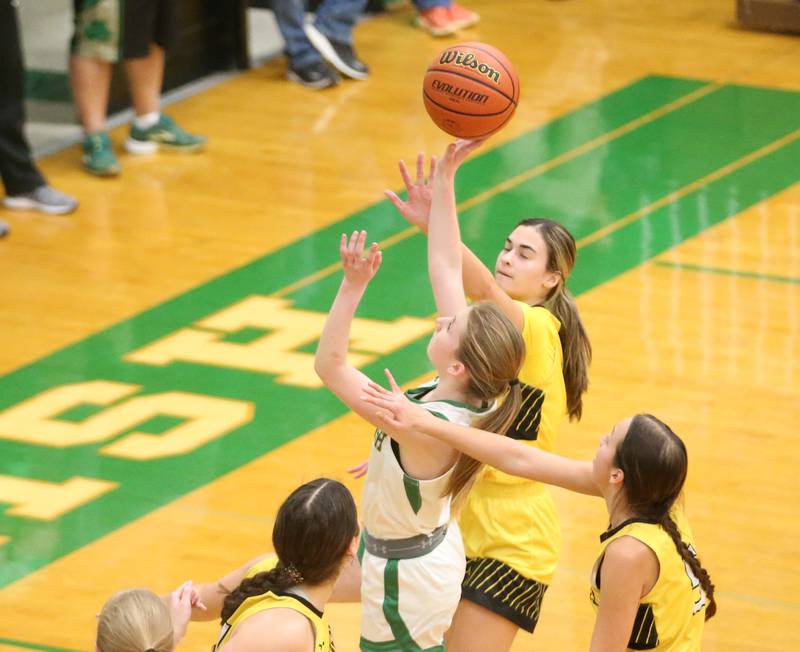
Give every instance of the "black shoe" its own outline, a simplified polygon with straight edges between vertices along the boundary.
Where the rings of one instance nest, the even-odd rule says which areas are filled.
[[[327,62],[336,68],[339,72],[348,77],[361,80],[368,78],[369,74],[369,68],[355,56],[353,48],[350,44],[331,40],[319,31],[314,25],[309,23],[305,25],[305,32],[312,44]]]
[[[10,226],[5,222],[1,220],[0,221],[0,238],[4,237],[10,233]]]
[[[302,67],[296,67],[290,64],[287,73],[287,78],[308,88],[317,89],[322,89],[334,86],[338,83],[339,79],[337,75],[321,61],[318,61]]]

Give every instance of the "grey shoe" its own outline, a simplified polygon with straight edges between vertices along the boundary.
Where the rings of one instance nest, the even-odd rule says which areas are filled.
[[[43,185],[29,193],[13,196],[6,196],[3,201],[6,208],[22,210],[35,210],[49,214],[66,214],[75,210],[78,206],[78,200],[55,189],[48,185]]]
[[[5,222],[1,220],[0,221],[0,238],[4,237],[10,233],[10,226]]]

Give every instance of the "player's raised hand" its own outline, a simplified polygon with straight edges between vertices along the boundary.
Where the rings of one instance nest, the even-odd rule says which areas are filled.
[[[435,156],[430,157],[428,178],[425,177],[425,155],[423,151],[417,155],[416,166],[416,178],[412,179],[404,160],[399,160],[399,168],[407,193],[407,201],[402,201],[395,192],[388,189],[384,191],[385,195],[393,204],[406,221],[422,230],[427,231],[428,218],[431,204],[431,192],[430,181],[434,176],[437,165],[437,160]]]
[[[390,371],[386,368],[385,373],[392,390],[388,390],[370,380],[362,392],[362,400],[380,409],[377,416],[381,423],[391,432],[398,434],[406,434],[416,431],[420,431],[425,419],[429,414],[426,410],[411,402],[396,382]]]
[[[367,231],[353,231],[348,241],[347,235],[342,233],[340,244],[340,256],[344,272],[344,277],[349,283],[366,286],[378,271],[382,260],[382,253],[378,249],[378,243],[372,243],[365,258],[364,248],[367,236]]]
[[[478,139],[472,140],[458,139],[447,147],[437,166],[438,174],[453,177],[460,166],[466,159],[469,155],[484,143],[487,139]]]

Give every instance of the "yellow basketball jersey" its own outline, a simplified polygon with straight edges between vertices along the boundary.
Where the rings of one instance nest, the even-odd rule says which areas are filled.
[[[462,510],[460,521],[467,557],[499,559],[526,577],[548,585],[551,580],[558,560],[560,548],[560,529],[558,517],[549,491],[542,484],[507,474],[488,466],[480,472]],[[552,452],[557,428],[567,412],[566,393],[562,369],[563,355],[559,335],[560,321],[545,308],[517,302],[523,312],[523,326],[522,335],[526,345],[526,356],[519,376],[522,392],[522,406],[508,434],[513,438]]]
[[[219,638],[214,650],[219,650],[228,640],[237,627],[247,618],[257,613],[277,608],[293,610],[305,616],[311,623],[315,632],[315,641],[314,652],[331,652],[335,651],[330,629],[324,613],[319,611],[308,601],[302,597],[289,592],[278,594],[271,592],[267,592],[260,595],[252,596],[243,601],[234,613],[222,627]],[[248,570],[246,577],[252,577],[261,572],[269,571],[276,566],[278,558],[274,556],[260,561]]]
[[[601,552],[592,574],[591,601],[597,610],[601,599],[602,571],[601,559],[606,548],[612,541],[624,536],[630,536],[644,543],[656,554],[660,566],[659,577],[652,589],[641,599],[628,645],[628,650],[654,650],[658,652],[699,652],[705,618],[706,596],[699,582],[678,552],[672,538],[660,525],[631,519],[601,535]],[[681,509],[676,509],[672,515],[678,526],[682,539],[694,554],[693,540],[688,523]]]

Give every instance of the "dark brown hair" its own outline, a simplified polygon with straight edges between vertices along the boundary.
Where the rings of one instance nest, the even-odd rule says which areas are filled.
[[[323,583],[337,576],[353,539],[359,532],[356,506],[350,491],[340,482],[325,478],[320,478],[302,485],[293,491],[280,507],[273,530],[272,542],[279,561],[275,568],[244,579],[239,586],[226,596],[221,614],[223,624],[229,619],[246,598],[270,591],[284,591],[300,581],[312,585]]]
[[[521,402],[521,390],[517,379],[525,354],[525,346],[523,338],[511,320],[492,302],[483,301],[474,304],[469,312],[466,329],[460,341],[456,356],[464,365],[469,375],[468,393],[472,398],[487,404],[497,398],[501,399],[497,407],[476,421],[474,428],[505,435],[520,408]],[[459,456],[445,491],[455,499],[470,483],[482,464],[462,452]]]
[[[709,619],[716,613],[715,588],[708,573],[702,566],[698,557],[682,539],[678,528],[670,514],[670,510],[680,495],[687,475],[688,459],[686,448],[683,442],[666,424],[650,414],[640,414],[634,417],[624,438],[617,447],[614,463],[624,474],[624,494],[630,508],[635,515],[658,522],[671,537],[679,554],[700,583],[707,599],[705,618]]]
[[[582,397],[588,387],[588,369],[592,355],[591,345],[573,297],[566,286],[566,282],[575,264],[577,253],[577,247],[574,239],[567,229],[557,222],[543,218],[528,218],[516,225],[536,228],[547,245],[547,271],[552,272],[559,272],[560,281],[549,293],[542,305],[557,317],[562,325],[558,333],[561,341],[563,357],[562,369],[567,397],[567,410],[571,420],[580,420],[582,413]]]

